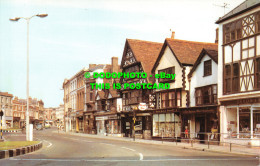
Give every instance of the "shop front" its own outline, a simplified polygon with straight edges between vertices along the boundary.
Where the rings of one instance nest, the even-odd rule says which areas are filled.
[[[180,116],[178,112],[169,111],[165,110],[155,110],[153,114],[153,128],[152,137],[154,138],[156,138],[161,137],[159,138],[168,137],[181,137],[181,120]]]
[[[123,135],[126,137],[133,137],[143,139],[151,139],[152,127],[152,115],[151,111],[144,111],[136,110],[134,111],[128,112],[128,111],[121,114],[122,123],[122,127]]]
[[[84,130],[83,115],[83,111],[77,111],[76,114],[76,132],[78,132],[82,133]]]
[[[102,135],[110,136],[114,136],[121,137],[122,136],[121,131],[121,120],[119,115],[117,114],[106,115],[98,114],[100,115],[96,115],[95,120],[96,122],[97,134]]]
[[[90,134],[94,134],[98,133],[96,131],[96,123],[94,115],[95,111],[86,111],[88,112],[84,112],[84,133]]]
[[[181,111],[182,113],[182,123],[183,121],[182,130],[182,138],[184,138],[191,139],[189,138],[201,140],[201,143],[207,143],[203,140],[218,141],[219,139],[219,118],[218,107],[216,106],[210,106],[208,107],[194,107],[187,109],[187,108]],[[185,131],[187,131],[187,135],[186,133]]]
[[[241,144],[257,146],[260,146],[260,98],[251,98],[247,99],[243,99],[232,101],[227,101],[220,103],[226,106],[221,106],[222,114],[223,114],[221,118],[222,122],[222,129],[223,133],[225,133],[221,138],[222,141],[228,141]],[[235,104],[237,105],[232,105]]]

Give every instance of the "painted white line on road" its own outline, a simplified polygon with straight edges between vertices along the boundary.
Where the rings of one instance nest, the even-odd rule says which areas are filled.
[[[99,143],[102,144],[111,146],[115,146],[116,145],[105,143]]]
[[[135,152],[136,150],[129,148],[125,147],[121,147],[121,148],[129,150]]]
[[[44,140],[42,140],[48,143],[49,145],[46,147],[48,148],[52,146],[52,143],[48,141]]]
[[[94,159],[96,160],[80,159],[29,159],[13,158],[9,158],[9,160],[16,160],[33,161],[60,161],[64,162],[65,161],[74,161],[79,162],[83,161],[90,162],[104,162],[127,161],[134,162],[139,161],[141,160],[118,160],[114,159],[110,160],[99,159],[101,160]],[[229,160],[236,161],[251,161],[254,159],[250,158],[245,159],[243,158],[237,158],[231,159],[233,158],[219,159],[214,158],[202,159],[191,159],[182,158],[178,159],[154,159],[142,160],[142,162],[147,161],[147,162],[156,161],[162,162],[163,161],[231,161]]]
[[[139,152],[140,160],[143,160],[143,155],[144,154],[140,153]]]

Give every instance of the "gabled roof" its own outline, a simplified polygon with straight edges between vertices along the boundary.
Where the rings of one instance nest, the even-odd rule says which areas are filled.
[[[166,38],[164,44],[158,57],[152,69],[152,72],[154,72],[156,68],[159,64],[159,62],[162,57],[167,46],[168,46],[175,57],[181,66],[184,65],[193,65],[198,57],[200,55],[199,54],[203,48],[208,49],[213,49],[217,50],[218,49],[218,45],[214,43],[199,42],[182,40],[176,39]]]
[[[109,89],[109,93],[111,94],[112,98],[117,98],[118,96],[119,98],[118,93],[116,89],[111,89],[113,88]]]
[[[98,95],[100,98],[100,100],[105,99],[105,93],[102,89],[101,91],[97,91],[97,94],[96,99]]]
[[[191,77],[193,72],[195,71],[197,67],[201,62],[202,58],[206,55],[208,55],[214,62],[218,63],[218,51],[217,49],[213,50],[207,49],[203,49],[200,54],[195,63],[193,67],[188,75],[188,77]]]
[[[260,0],[246,0],[228,13],[222,17],[217,20],[216,23],[218,24],[233,17],[245,12],[254,8],[258,6],[260,6]]]
[[[121,63],[121,68],[123,68],[123,65],[124,57],[127,51],[127,48],[130,47],[137,62],[140,62],[142,66],[145,73],[149,76],[151,73],[152,68],[155,61],[158,56],[163,44],[164,43],[160,43],[154,42],[141,40],[131,39],[126,39],[126,42],[124,50],[123,57]],[[151,78],[149,77],[148,77],[146,78]],[[149,79],[148,80],[149,82]]]

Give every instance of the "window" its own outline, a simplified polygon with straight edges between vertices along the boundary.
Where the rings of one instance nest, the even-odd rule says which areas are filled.
[[[176,92],[164,92],[166,93],[161,93],[161,108],[174,107],[176,106]]]
[[[204,76],[208,76],[212,74],[212,61],[210,60],[206,60],[208,61],[204,61]]]
[[[233,73],[232,88],[233,92],[238,92],[240,88],[239,83],[239,70],[240,72],[239,68],[239,64],[238,63],[234,63],[233,66]]]
[[[203,90],[203,104],[211,104],[212,102],[212,92],[211,94],[212,91],[211,86],[207,86],[209,87],[204,87]]]
[[[90,92],[90,101],[93,101],[93,94],[94,93]]]
[[[163,69],[158,71],[159,75],[160,73],[171,74],[175,74],[175,67],[168,67],[170,68]],[[159,78],[159,82],[171,82],[175,80],[171,80],[171,78]]]
[[[227,93],[231,92],[231,66],[229,65],[225,65],[225,69],[224,78],[225,76],[224,81],[224,92]]]
[[[241,20],[240,20],[224,25],[224,43],[228,43],[239,39],[242,37],[242,24]]]
[[[256,61],[256,85],[257,89],[260,89],[260,58],[257,58]]]
[[[195,95],[196,105],[202,105],[202,93],[201,88],[195,90]]]
[[[209,85],[211,86],[199,87],[201,88],[196,88],[195,93],[195,100],[196,106],[202,105],[217,104],[217,85]]]

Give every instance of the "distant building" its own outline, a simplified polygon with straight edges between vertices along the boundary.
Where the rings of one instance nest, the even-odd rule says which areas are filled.
[[[2,118],[2,125],[3,129],[10,128],[14,127],[13,126],[13,122],[12,105],[12,101],[13,95],[6,92],[0,92],[0,108],[3,112],[4,114]]]
[[[62,104],[60,104],[58,108],[57,106],[55,113],[56,113],[56,125],[60,125],[64,126],[64,105]]]

